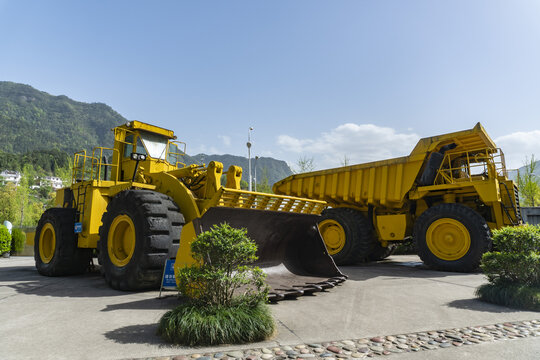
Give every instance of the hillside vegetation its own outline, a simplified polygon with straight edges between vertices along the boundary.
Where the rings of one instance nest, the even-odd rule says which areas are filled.
[[[87,103],[75,101],[63,95],[54,96],[27,85],[4,81],[0,81],[0,163],[0,171],[5,169],[19,171],[27,164],[31,165],[38,173],[53,174],[57,175],[57,168],[68,168],[74,152],[82,150],[89,151],[97,146],[111,147],[113,143],[113,135],[110,129],[128,121],[108,105],[100,103]],[[269,185],[293,173],[284,161],[264,157],[257,160],[257,176],[259,184],[267,179]],[[223,162],[225,170],[231,165],[241,166],[244,170],[243,180],[248,180],[248,159],[240,156],[199,154],[194,156],[185,156],[185,164],[207,164],[213,160]],[[256,161],[252,159],[253,175]],[[151,123],[151,118],[145,121]]]
[[[112,135],[109,129],[128,121],[106,104],[98,103],[91,103],[77,102],[63,95],[55,96],[35,89],[27,85],[1,81],[0,86],[0,138],[0,151],[11,153],[26,153],[34,150],[51,149],[61,150],[70,154],[81,149],[90,149],[97,145],[106,146],[112,145]]]

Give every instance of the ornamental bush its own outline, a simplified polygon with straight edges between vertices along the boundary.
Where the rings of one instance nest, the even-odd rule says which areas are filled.
[[[247,265],[257,260],[256,252],[257,248],[256,244],[247,237],[247,230],[233,228],[226,224],[221,224],[220,226],[214,225],[211,230],[200,234],[191,245],[192,255],[197,263],[192,266],[186,267],[180,270],[178,276],[179,290],[181,294],[187,297],[193,302],[203,305],[222,305],[227,306],[239,304],[254,304],[267,299],[268,287],[264,281],[266,276],[259,267],[254,267]]]
[[[0,254],[2,254],[10,251],[11,247],[11,236],[6,226],[2,225],[0,225]]]
[[[525,225],[524,226],[508,227],[493,232],[493,246],[496,251],[484,253],[482,260],[481,267],[490,282],[496,284],[506,284],[540,286],[540,226]]]
[[[11,236],[12,240],[11,251],[14,252],[19,253],[23,251],[25,246],[26,238],[25,233],[21,230],[17,228],[13,228]]]
[[[192,255],[197,264],[181,269],[177,275],[179,291],[183,296],[186,302],[165,314],[160,321],[157,332],[168,341],[189,346],[200,345],[214,345],[228,343],[241,343],[265,340],[275,332],[275,325],[266,302],[269,288],[265,282],[266,275],[259,268],[248,265],[257,260],[257,246],[247,235],[247,230],[232,228],[227,224],[213,225],[211,230],[200,234],[191,245]]]
[[[482,258],[481,267],[489,282],[479,287],[476,293],[479,298],[485,301],[507,306],[540,311],[540,226],[525,225],[514,227],[507,227],[493,232],[493,246],[495,251],[485,253]]]

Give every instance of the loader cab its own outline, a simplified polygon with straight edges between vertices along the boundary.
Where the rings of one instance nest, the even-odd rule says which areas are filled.
[[[140,181],[144,182],[142,178],[139,174],[144,173],[152,173],[172,170],[186,165],[181,162],[185,153],[185,143],[175,141],[176,137],[172,131],[155,126],[136,121],[132,121],[124,125],[114,128],[115,136],[115,149],[114,156],[118,158],[113,162],[119,164],[117,172],[118,180],[123,181],[131,181],[135,175],[135,181]],[[113,172],[113,176],[117,175]]]

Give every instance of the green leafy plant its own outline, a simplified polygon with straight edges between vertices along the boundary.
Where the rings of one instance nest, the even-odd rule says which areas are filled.
[[[248,238],[246,230],[233,228],[226,224],[221,224],[220,226],[214,225],[211,230],[200,234],[191,245],[192,255],[197,264],[192,266],[181,269],[178,275],[179,290],[181,294],[202,305],[216,305],[255,304],[266,299],[268,292],[268,287],[264,282],[266,275],[257,267],[247,266],[257,260],[256,252],[258,247],[252,240]]]
[[[0,254],[2,254],[10,251],[11,247],[11,236],[6,226],[2,225],[0,225]]]
[[[495,251],[484,253],[482,260],[481,267],[489,282],[483,285],[477,289],[477,296],[483,300],[503,305],[529,309],[540,309],[540,227],[529,225],[515,227],[507,227],[493,232],[493,244]]]
[[[271,336],[275,330],[275,325],[268,306],[263,301],[253,306],[243,305],[229,306],[209,305],[200,307],[190,303],[183,304],[168,312],[161,318],[157,332],[167,341],[190,346],[211,345],[253,342],[262,341]]]
[[[247,230],[233,228],[227,224],[214,225],[211,230],[200,234],[191,245],[192,255],[197,264],[181,269],[177,275],[180,292],[187,301],[165,314],[160,321],[158,333],[168,341],[188,345],[214,345],[226,343],[240,343],[264,340],[273,334],[276,326],[266,303],[269,288],[265,282],[266,275],[257,267],[248,265],[257,260],[257,246],[247,235]]]
[[[12,246],[11,251],[19,253],[23,251],[25,246],[26,236],[25,238],[25,233],[21,230],[17,228],[13,228],[11,236],[12,238]]]

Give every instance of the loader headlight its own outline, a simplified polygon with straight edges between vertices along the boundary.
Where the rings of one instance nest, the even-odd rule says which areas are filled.
[[[131,153],[131,159],[135,161],[142,161],[146,160],[146,155],[144,154],[135,153]]]

